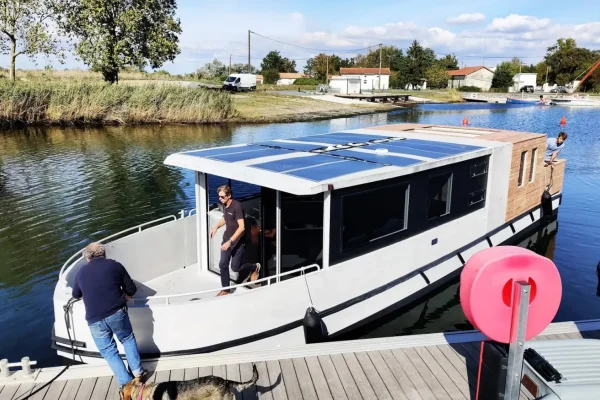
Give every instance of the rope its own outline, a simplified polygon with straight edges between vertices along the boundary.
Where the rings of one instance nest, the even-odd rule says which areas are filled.
[[[549,183],[545,189],[549,191],[553,184],[553,172],[554,166],[551,164],[549,164],[548,167],[550,167],[550,171],[551,171]],[[547,175],[547,167],[545,173],[545,179]]]
[[[302,274],[304,277],[305,284],[307,292],[309,299],[309,304],[311,308],[314,308],[312,298],[309,287],[308,286],[306,275],[303,270]]]
[[[82,299],[70,298],[63,308],[65,312],[64,315],[65,324],[72,352],[72,357],[74,363],[75,361],[75,351],[69,328],[71,322],[69,313],[71,310],[73,304]],[[55,376],[49,381],[25,397],[19,397],[13,400],[26,400],[30,398],[48,386],[52,383],[66,371],[71,365],[67,365]]]

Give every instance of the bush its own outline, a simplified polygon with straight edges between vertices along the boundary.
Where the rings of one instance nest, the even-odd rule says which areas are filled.
[[[313,78],[299,78],[294,81],[294,85],[303,86],[316,86],[323,82],[319,82],[317,79]]]
[[[277,70],[269,69],[270,70],[266,70],[262,71],[263,78],[265,84],[275,84],[279,79],[279,73]]]
[[[474,86],[463,86],[456,89],[459,91],[462,92],[481,92],[481,88]]]

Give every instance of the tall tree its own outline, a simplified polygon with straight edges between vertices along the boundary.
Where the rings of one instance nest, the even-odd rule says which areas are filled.
[[[143,68],[149,65],[153,69],[161,67],[165,62],[173,60],[180,52],[178,35],[181,31],[180,20],[175,18],[176,0],[61,0],[60,5],[61,17],[60,22],[67,32],[79,39],[75,46],[76,53],[84,62],[95,70],[101,71],[105,80],[111,83],[118,82],[119,71],[128,66]]]
[[[575,39],[569,38],[565,39],[561,37],[554,46],[549,47],[544,61],[550,69],[549,74],[549,81],[561,85],[565,85],[571,83],[576,79],[580,79],[585,72],[600,56],[600,54],[585,48],[578,48]],[[583,84],[581,89],[588,90],[594,87],[596,81],[600,75],[600,68]]]
[[[454,54],[450,55],[447,55],[442,58],[437,60],[437,63],[443,67],[448,71],[449,70],[458,70],[459,68],[458,60]]]
[[[296,72],[296,62],[285,57],[281,56],[280,52],[275,50],[276,51],[270,51],[263,59],[261,66],[261,70],[274,70],[278,72]]]
[[[421,79],[425,78],[426,72],[434,63],[436,61],[435,52],[431,49],[422,47],[415,39],[407,51],[407,55],[409,68],[409,82],[414,86],[421,84]]]
[[[514,64],[512,61],[502,62],[502,63],[498,65],[494,73],[491,88],[506,89],[513,85],[514,71]]]
[[[9,76],[11,81],[15,81],[16,62],[17,56],[26,55],[33,59],[37,54],[52,55],[57,55],[62,63],[64,55],[57,37],[50,33],[50,24],[54,9],[48,1],[44,0],[0,0],[0,30],[6,41],[2,41],[0,48],[4,54],[9,54]]]
[[[438,89],[447,87],[449,77],[448,70],[440,63],[436,63],[428,68],[425,73],[425,77],[427,81],[429,87]]]

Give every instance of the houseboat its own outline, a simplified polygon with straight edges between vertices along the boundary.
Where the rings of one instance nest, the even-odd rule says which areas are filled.
[[[455,279],[470,256],[483,249],[508,243],[530,232],[548,218],[555,218],[561,202],[565,160],[559,160],[553,168],[543,166],[547,135],[503,130],[416,124],[399,124],[195,150],[168,155],[164,163],[172,168],[185,169],[195,182],[195,208],[130,228],[101,240],[106,246],[107,256],[122,263],[139,287],[129,306],[129,313],[142,357],[147,360],[200,353],[242,351],[306,344],[303,321],[308,308],[314,306],[326,328],[326,340],[333,340],[400,307],[406,306]],[[218,188],[208,186],[210,175],[245,183],[256,189],[254,195],[239,199],[244,209],[248,252],[262,265],[259,279],[253,282],[236,282],[237,274],[231,270],[231,295],[216,296],[221,289],[219,259],[223,228],[211,238],[210,232],[223,216],[221,208],[209,203],[209,195]],[[68,259],[60,271],[54,294],[55,321],[51,344],[61,356],[88,363],[103,362],[87,327],[83,301],[76,302],[65,312],[77,271],[85,262],[80,251]]]

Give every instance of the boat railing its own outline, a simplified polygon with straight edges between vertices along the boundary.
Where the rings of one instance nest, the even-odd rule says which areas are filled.
[[[302,275],[308,275],[316,272],[320,270],[320,266],[317,264],[310,264],[312,265],[302,267],[294,270],[259,279],[255,281],[211,289],[195,292],[170,295],[149,296],[142,298],[133,298],[129,300],[133,306],[137,303],[146,302],[153,300],[159,300],[164,301],[164,304],[169,305],[172,299],[195,296],[199,296],[205,294],[218,292],[222,290],[233,290],[249,286],[253,286],[267,281],[267,286],[271,286],[271,281],[279,281],[279,278],[293,274],[299,273]],[[316,271],[306,272],[313,269]]]
[[[105,244],[109,241],[134,231],[140,232],[144,229],[156,225],[160,222],[172,221],[176,221],[177,217],[174,215],[171,215],[163,217],[147,222],[143,223],[108,236],[97,241],[99,243]],[[64,264],[60,270],[59,275],[59,281],[62,281],[66,273],[79,261],[83,258],[82,252],[83,248],[76,253],[71,256]],[[185,215],[185,210],[183,210],[179,213],[183,218]]]

